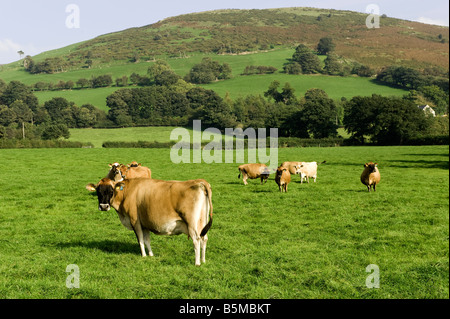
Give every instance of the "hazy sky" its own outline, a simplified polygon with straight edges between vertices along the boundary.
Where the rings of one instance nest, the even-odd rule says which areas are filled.
[[[18,1],[0,0],[0,64],[10,63],[19,59],[17,51],[21,50],[27,55],[35,55],[41,52],[62,47],[74,43],[90,39],[103,34],[117,31],[132,27],[144,26],[172,16],[188,13],[219,9],[257,9],[287,7],[310,7],[356,11],[365,13],[368,5],[373,4],[378,6],[381,14],[385,14],[392,17],[447,26],[449,25],[449,5],[447,0],[410,1],[398,0],[378,0],[368,1],[346,0],[341,1],[321,0],[270,0],[190,0],[161,0],[157,1],[131,0],[26,0]]]

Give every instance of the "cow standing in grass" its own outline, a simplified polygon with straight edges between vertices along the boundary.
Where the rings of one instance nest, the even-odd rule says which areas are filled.
[[[309,178],[313,178],[314,182],[316,182],[318,165],[325,163],[327,162],[325,161],[324,161],[320,163],[314,162],[301,162],[299,167],[298,165],[297,168],[297,174],[300,174],[301,178],[301,182],[302,184],[305,178],[309,184]]]
[[[360,177],[361,182],[365,185],[366,185],[369,192],[371,191],[371,188],[373,188],[373,191],[376,191],[376,186],[380,181],[380,173],[377,166],[377,163],[370,162],[364,164],[364,169]]]
[[[278,184],[280,192],[287,192],[287,188],[289,183],[290,183],[291,178],[290,174],[291,175],[288,168],[281,165],[277,169],[275,177],[275,182]]]
[[[281,164],[281,166],[288,168],[289,171],[291,175],[295,175],[297,174],[297,170],[303,162],[290,161],[286,161]]]
[[[244,185],[247,185],[247,179],[253,179],[260,178],[261,180],[261,184],[265,183],[270,175],[270,171],[268,167],[264,164],[256,163],[252,163],[248,164],[244,164],[238,167],[239,173],[238,177],[239,179],[242,173]]]
[[[151,178],[151,172],[150,168],[143,166],[141,166],[141,163],[132,162],[131,164],[125,165],[121,164],[119,168],[121,175],[124,179],[141,178]]]
[[[118,182],[105,178],[95,185],[91,183],[86,185],[86,189],[97,192],[99,210],[108,212],[112,206],[117,212],[121,222],[126,228],[135,232],[140,248],[142,257],[147,256],[145,247],[147,247],[149,255],[154,256],[150,244],[150,232],[160,235],[177,235],[183,233],[188,235],[193,240],[195,255],[195,265],[199,266],[205,260],[206,244],[208,239],[207,233],[212,223],[212,191],[209,183],[202,179],[183,181],[168,181],[145,178],[128,179]]]

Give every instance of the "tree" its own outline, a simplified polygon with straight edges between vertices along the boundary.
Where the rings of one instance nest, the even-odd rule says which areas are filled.
[[[10,109],[16,114],[16,118],[18,122],[19,123],[32,122],[33,120],[33,113],[29,107],[22,101],[21,100],[17,100],[10,105]]]
[[[53,123],[51,124],[45,125],[44,129],[42,133],[42,139],[47,140],[49,140],[58,139],[62,137],[66,139],[70,138],[70,133],[68,127],[64,124],[61,123],[57,124]]]
[[[330,75],[341,75],[343,70],[342,64],[339,60],[337,56],[333,54],[328,54],[326,59],[324,61],[325,66],[324,69],[325,72]]]
[[[287,104],[292,104],[296,102],[295,94],[294,96],[295,91],[288,82],[286,82],[281,92],[277,91],[280,84],[280,82],[275,80],[270,84],[268,89],[265,93],[264,91],[264,96],[270,99],[272,99],[276,102],[280,102],[289,105]]]
[[[296,62],[300,64],[302,69],[302,73],[306,74],[317,73],[321,73],[321,64],[319,59],[309,48],[302,44],[300,44],[296,49],[292,57],[292,62]]]
[[[233,127],[235,123],[235,117],[233,116],[229,107],[224,101],[216,92],[198,87],[197,87],[190,90],[185,94],[193,111],[190,120],[201,119],[205,126],[215,127],[221,129],[228,127]]]
[[[38,100],[36,96],[32,93],[31,89],[21,82],[17,81],[11,81],[6,87],[3,92],[0,96],[0,105],[2,104],[10,106],[10,105],[17,100],[22,100],[33,112],[37,108],[38,104]]]
[[[332,39],[328,37],[325,37],[320,39],[318,44],[317,46],[317,50],[319,54],[324,55],[328,54],[329,52],[334,51],[335,47],[335,45],[332,40]]]
[[[50,100],[45,102],[44,107],[47,111],[51,119],[51,121],[57,123],[57,122],[61,123],[65,123],[67,119],[67,112],[64,111],[69,108],[71,104],[69,101],[64,98],[60,97],[55,97]]]
[[[383,97],[375,94],[370,97],[354,97],[345,104],[344,124],[346,129],[352,136],[352,138],[361,143],[364,142],[364,137],[368,137],[374,143],[384,145],[400,145],[409,139],[425,131],[427,127],[427,123],[424,113],[412,101],[395,97]]]
[[[300,122],[307,127],[306,128],[309,134],[312,134],[316,138],[326,138],[332,136],[337,136],[336,113],[336,107],[334,101],[328,97],[328,96],[324,90],[312,88],[306,92],[304,98],[303,108],[300,112]]]
[[[154,80],[156,85],[164,86],[168,86],[175,85],[181,77],[171,70],[165,70],[155,76]]]
[[[204,84],[221,79],[227,79],[231,77],[231,67],[226,63],[220,65],[217,61],[213,61],[210,57],[206,57],[202,59],[201,63],[194,65],[187,75],[184,78],[185,81],[197,84]]]
[[[284,68],[285,73],[290,74],[300,74],[302,73],[302,69],[301,65],[297,62],[291,62],[293,63],[289,63],[285,65],[284,64],[283,70]]]
[[[156,60],[154,64],[153,64],[148,68],[147,73],[151,80],[153,80],[159,75],[165,71],[172,71],[172,69],[168,63],[164,60]]]
[[[81,78],[76,81],[77,86],[80,88],[88,87],[90,83],[89,79]]]
[[[96,77],[92,77],[91,82],[91,84],[93,88],[102,87],[106,87],[111,86],[113,82],[112,77],[111,75],[107,74],[103,75],[100,75]]]
[[[392,66],[384,68],[377,76],[375,80],[382,82],[392,85],[400,86],[406,88],[416,89],[425,84],[425,80],[423,76],[416,70],[410,68],[399,66]]]

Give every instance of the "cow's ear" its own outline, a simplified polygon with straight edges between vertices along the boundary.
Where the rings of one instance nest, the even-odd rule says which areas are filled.
[[[115,191],[119,191],[123,190],[123,189],[125,185],[125,183],[123,182],[120,182],[116,183],[114,187]]]
[[[364,167],[368,167],[368,164],[366,163],[365,162]]]
[[[89,191],[94,192],[92,191],[96,191],[96,185],[95,185],[91,183],[88,184],[84,187]]]
[[[375,163],[375,167],[377,167],[378,163]]]

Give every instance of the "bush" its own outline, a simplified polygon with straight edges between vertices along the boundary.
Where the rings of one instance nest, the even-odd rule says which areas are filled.
[[[94,146],[90,143],[86,143],[70,141],[56,140],[44,140],[22,139],[0,139],[0,149],[28,148],[91,148]]]

